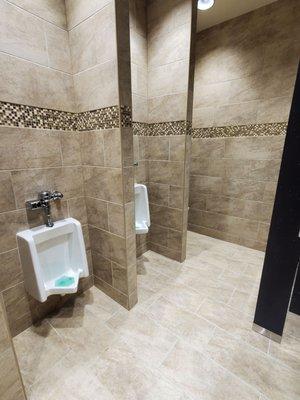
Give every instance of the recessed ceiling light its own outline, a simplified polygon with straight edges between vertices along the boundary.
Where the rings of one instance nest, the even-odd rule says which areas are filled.
[[[198,6],[197,6],[199,10],[203,10],[202,11],[210,9],[214,4],[214,0],[198,0]]]

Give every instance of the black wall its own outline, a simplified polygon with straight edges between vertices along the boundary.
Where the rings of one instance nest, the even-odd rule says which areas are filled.
[[[273,212],[267,246],[262,276],[255,315],[254,323],[281,336],[282,334],[290,301],[299,258],[300,240],[298,236],[300,225],[300,73],[298,68],[298,72],[292,104],[283,154]],[[299,311],[299,273],[298,275],[293,296],[292,307],[294,312]]]

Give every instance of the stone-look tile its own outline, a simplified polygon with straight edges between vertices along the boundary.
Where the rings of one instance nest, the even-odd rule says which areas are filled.
[[[42,322],[43,323],[31,327],[14,338],[14,345],[19,362],[20,369],[23,377],[25,386],[30,386],[40,379],[45,373],[47,369],[51,369],[54,365],[68,353],[69,349],[62,339],[46,320]]]
[[[178,136],[171,136],[170,139],[170,160],[173,161],[185,161],[186,153],[186,136],[184,135],[180,135]]]
[[[78,112],[88,111],[111,106],[118,104],[117,70],[117,66],[115,61],[109,61],[105,63],[98,65],[90,69],[74,75],[74,80],[75,98]]]
[[[80,165],[82,164],[81,153],[81,148],[80,133],[76,132],[61,132],[60,136],[61,146],[62,159],[62,163],[64,166],[75,165]]]
[[[148,108],[149,122],[154,123],[158,122],[173,121],[186,120],[186,113],[187,97],[186,93],[181,93],[183,94],[167,95],[155,98],[148,99]]]
[[[291,97],[278,97],[262,101],[258,108],[257,119],[257,123],[275,122],[273,121],[281,122],[285,122],[288,120],[291,107]]]
[[[44,24],[46,40],[47,40],[47,47],[49,62],[49,66],[55,69],[71,74],[72,72],[71,56],[69,42],[69,35],[67,31],[58,28],[51,24]]]
[[[0,214],[0,245],[1,251],[5,252],[17,247],[16,234],[18,232],[28,228],[26,213],[24,209],[19,211],[13,211]]]
[[[104,148],[103,135],[103,131],[86,131],[81,133],[81,149],[82,163],[85,165],[104,166]]]
[[[121,133],[119,129],[116,129],[112,130],[105,130],[103,131],[104,153],[104,163],[106,167],[113,167],[117,168],[122,166],[121,151]],[[132,164],[129,165],[132,166]]]
[[[168,206],[169,205],[169,201],[170,189],[169,185],[165,184],[149,183],[149,185],[147,185],[148,190],[149,202],[152,203],[160,205]]]
[[[43,21],[6,2],[1,2],[0,9],[3,20],[1,23],[1,37],[0,48],[3,52],[44,65],[48,65],[46,43],[44,33]]]
[[[120,236],[124,236],[125,234],[125,212],[124,207],[125,206],[112,203],[108,203],[108,227],[110,232]]]
[[[100,279],[95,276],[94,281],[95,279],[95,286],[102,291],[108,296],[121,305],[126,308],[129,309],[129,300],[128,296],[127,296],[111,286],[104,281]]]
[[[134,202],[130,202],[125,205],[125,234],[127,238],[130,237],[135,237],[135,204]]]
[[[170,186],[169,205],[169,206],[173,208],[177,208],[182,209],[184,205],[184,190],[182,187],[178,186]]]
[[[17,208],[24,208],[25,201],[36,198],[38,192],[47,188],[54,188],[57,190],[62,191],[65,199],[76,197],[81,197],[84,195],[83,190],[83,180],[81,167],[76,166],[76,167],[51,168],[43,169],[31,169],[16,171],[12,171],[12,180],[17,206]]]
[[[224,154],[225,158],[237,159],[248,160],[246,159],[255,160],[266,160],[281,159],[285,136],[273,136],[271,137],[261,137],[225,138],[225,152]]]
[[[90,18],[87,19],[69,32],[71,54],[72,54],[73,73],[78,73],[101,63],[112,60],[116,58],[116,43],[114,23],[114,10],[111,2]]]
[[[88,221],[87,220],[87,214],[85,198],[83,197],[79,197],[77,198],[69,199],[68,202],[68,208],[70,217],[72,217],[78,220],[82,225],[86,225]]]
[[[83,171],[84,175],[85,191],[92,197],[108,201],[117,203],[122,204],[123,200],[122,173],[122,169],[112,168],[90,167],[84,167]],[[114,185],[111,183],[114,182]]]
[[[66,11],[68,22],[68,29],[70,30],[80,23],[100,10],[110,3],[110,0],[94,0],[87,5],[84,0],[80,0],[75,3],[71,0],[66,0]]]
[[[205,348],[215,329],[214,325],[203,319],[177,306],[162,297],[156,301],[147,309],[147,313],[159,323],[163,326],[171,331],[182,339],[187,341],[192,346],[200,350]]]
[[[147,141],[147,145],[148,157],[149,160],[169,160],[169,138],[167,137],[153,137],[149,136]]]
[[[149,98],[153,98],[157,97],[177,93],[175,94],[187,92],[187,81],[189,66],[189,62],[186,60],[183,61],[179,61],[153,68],[150,68],[148,72],[148,94]],[[176,79],[173,77],[176,76]]]
[[[2,53],[0,58],[1,72],[1,80],[5,83],[1,87],[1,99],[8,102],[58,110],[69,111],[74,111],[74,93],[73,80],[71,75],[16,58]]]
[[[213,362],[211,359],[186,345],[178,343],[163,363],[160,369],[162,374],[173,380],[178,384],[183,386],[186,391],[194,398],[201,398],[209,400],[219,400],[228,398],[237,400],[242,399],[248,400],[259,399],[259,395],[257,392],[235,376]]]
[[[11,347],[11,342],[9,332],[9,328],[7,325],[6,317],[5,312],[4,306],[2,301],[2,297],[1,295],[0,312],[0,323],[1,321],[0,328],[0,354],[7,350],[7,349]]]
[[[247,383],[255,387],[268,398],[277,399],[285,399],[298,398],[300,389],[298,384],[295,385],[296,372],[278,363],[274,362],[270,369],[270,359],[265,355],[242,342],[233,338],[222,331],[223,332],[217,332],[210,342],[208,346],[207,350],[211,357],[230,371],[238,376]],[[249,364],[257,366],[254,368],[249,368]]]
[[[108,230],[108,205],[109,204],[104,201],[95,198],[87,197],[85,199],[86,203],[87,213],[88,222],[89,224],[102,229],[107,230]]]
[[[65,4],[63,0],[51,0],[51,2],[46,1],[42,0],[13,0],[10,2],[16,5],[31,13],[64,29],[66,29],[67,25],[66,16]]]
[[[23,282],[17,285],[10,288],[3,292],[3,297],[10,329],[12,336],[15,336],[29,327],[34,322],[38,320],[38,316],[36,307],[36,301],[35,301],[27,296]]]
[[[104,257],[96,251],[92,251],[93,265],[93,271],[95,276],[109,284],[112,285],[112,270],[111,261]]]
[[[0,393],[1,399],[6,400],[25,400],[25,396],[19,373],[17,367],[15,356],[13,351],[11,347],[5,351],[0,354],[0,363],[1,369],[0,378],[1,376],[0,385]]]
[[[0,172],[0,190],[2,194],[0,200],[0,212],[10,211],[15,209],[15,202],[13,190],[12,186],[11,177],[9,172]]]
[[[150,211],[152,223],[155,225],[158,225],[174,229],[181,230],[182,228],[182,210],[157,205],[153,204],[150,204]]]
[[[123,168],[123,176],[124,196],[124,200],[125,204],[129,203],[133,201],[134,201],[134,168],[132,167],[125,167],[127,168]]]
[[[61,165],[60,146],[59,132],[52,131],[31,129],[24,129],[5,127],[1,127],[0,133],[1,141],[1,158],[0,169],[12,169],[59,166]]]
[[[223,138],[211,138],[203,139],[193,138],[192,141],[192,148],[191,146],[192,154],[191,152],[192,157],[207,158],[212,158],[216,159],[219,158],[224,157],[225,153],[225,139]]]
[[[0,292],[21,282],[23,278],[19,257],[18,250],[14,249],[4,253],[0,253],[0,273],[1,277],[0,288]]]
[[[127,271],[126,268],[125,268],[118,264],[114,263],[113,262],[111,266],[112,268],[112,272],[113,282],[112,286],[114,287],[121,292],[125,294],[128,293]]]
[[[122,127],[121,132],[121,144],[122,150],[123,166],[125,167],[129,167],[133,165],[135,160],[134,159],[133,138],[133,130],[130,126],[126,128]]]
[[[183,186],[183,173],[184,168],[182,163],[165,161],[149,161],[149,183],[156,183],[167,184],[175,186]]]
[[[288,366],[298,371],[300,370],[300,359],[299,355],[300,347],[300,342],[298,338],[284,334],[282,338],[282,342],[283,343],[279,344],[273,341],[270,341],[270,347],[269,351],[270,355],[287,366]]]

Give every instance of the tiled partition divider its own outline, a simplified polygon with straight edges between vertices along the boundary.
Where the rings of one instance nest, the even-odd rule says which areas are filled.
[[[43,224],[41,212],[26,212],[25,201],[36,197],[39,190],[52,189],[62,190],[64,197],[62,201],[52,205],[54,220],[70,216],[79,220],[83,228],[91,276],[80,281],[80,290],[84,290],[94,284],[129,309],[137,301],[136,286],[135,250],[133,204],[133,182],[129,52],[128,9],[126,0],[93,1],[90,8],[86,3],[60,0],[50,7],[46,1],[40,6],[33,4],[20,7],[6,1],[0,6],[5,15],[1,17],[1,31],[6,40],[0,41],[0,67],[1,75],[0,108],[0,240],[0,290],[12,336],[16,335],[60,305],[68,297],[52,296],[44,303],[40,303],[31,298],[25,290],[16,241],[16,232],[35,226]],[[95,264],[94,274],[92,267],[93,260]]]
[[[148,248],[166,256],[182,262],[185,258],[188,199],[190,133],[193,85],[193,39],[196,27],[196,2],[189,0],[177,2],[169,1],[163,2],[156,0],[147,3],[136,0],[132,2],[131,19],[131,42],[134,46],[132,52],[132,71],[134,100],[133,107],[135,161],[140,162],[135,171],[135,181],[144,183],[148,186],[150,207],[151,223],[149,234],[137,238],[138,255],[142,253]],[[148,57],[138,57],[138,54],[144,55],[148,53]],[[148,17],[145,23],[145,13]]]
[[[6,318],[4,304],[3,306],[2,296],[0,296],[0,367],[0,398],[4,400],[24,400],[26,399],[18,365],[15,354]]]

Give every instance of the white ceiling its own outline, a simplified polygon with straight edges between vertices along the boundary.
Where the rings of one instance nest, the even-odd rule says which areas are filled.
[[[210,27],[218,24],[225,21],[236,17],[276,1],[277,0],[215,0],[215,4],[211,9],[204,11],[198,11],[197,31],[203,30]]]

